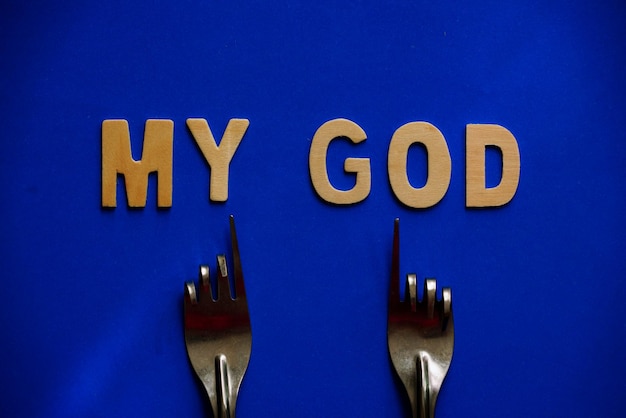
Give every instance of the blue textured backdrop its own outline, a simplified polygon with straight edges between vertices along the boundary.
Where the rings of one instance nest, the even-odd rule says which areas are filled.
[[[213,1],[4,2],[0,6],[1,188],[0,324],[2,328],[0,413],[6,417],[201,416],[207,412],[186,357],[182,328],[182,282],[196,277],[199,263],[215,263],[215,254],[227,248],[228,214],[236,214],[253,327],[253,354],[238,402],[239,417],[408,417],[400,386],[395,382],[386,349],[386,298],[394,217],[402,219],[402,272],[416,271],[420,277],[433,276],[453,289],[456,335],[454,361],[438,402],[438,417],[619,417],[626,407],[625,259],[626,133],[626,9],[622,1],[432,2],[217,2]],[[129,120],[134,154],[139,155],[146,118],[165,118],[174,120],[174,192],[171,210],[156,210],[155,179],[151,179],[146,209],[129,211],[118,191],[119,208],[105,211],[100,206],[100,126],[109,117]],[[444,133],[452,159],[452,180],[446,197],[432,209],[412,211],[393,197],[385,168],[389,141],[396,128],[409,121],[429,121]],[[521,151],[521,181],[515,198],[502,209],[472,210],[465,209],[465,124],[497,122],[516,136]],[[328,206],[316,196],[308,176],[308,151],[313,133],[325,121],[339,117],[355,120],[366,132],[369,139],[356,146],[336,140],[329,152],[330,177],[336,185],[349,188],[354,180],[341,172],[341,161],[348,156],[371,157],[372,191],[364,202],[348,207]],[[188,117],[204,117],[219,137],[231,117],[248,118],[251,125],[231,164],[230,197],[225,204],[208,203],[209,170],[184,123]],[[410,176],[417,183],[424,174],[424,154],[411,149]]]

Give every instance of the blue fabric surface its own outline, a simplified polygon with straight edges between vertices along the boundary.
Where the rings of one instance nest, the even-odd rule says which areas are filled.
[[[624,255],[626,181],[626,76],[626,9],[622,1],[434,2],[222,2],[207,1],[3,2],[0,6],[0,92],[2,111],[0,266],[1,383],[0,414],[5,417],[189,417],[209,414],[186,357],[182,327],[182,283],[196,277],[199,263],[215,263],[215,255],[227,249],[228,214],[236,216],[253,329],[253,353],[237,406],[238,417],[408,417],[402,387],[395,381],[386,348],[386,301],[394,217],[402,218],[401,271],[437,277],[440,284],[452,286],[456,335],[454,361],[438,401],[437,417],[617,417],[625,408],[626,259]],[[146,119],[162,118],[174,120],[173,208],[156,209],[156,178],[150,180],[146,208],[127,209],[120,180],[117,209],[101,209],[101,122],[113,118],[128,119],[134,156],[139,159]],[[393,131],[409,121],[428,121],[443,132],[452,158],[452,179],[447,193],[439,204],[423,211],[405,207],[393,196],[387,173],[387,151]],[[515,197],[505,207],[480,210],[465,209],[465,126],[469,123],[498,123],[515,134],[521,153],[521,181]],[[309,177],[308,153],[312,136],[322,123],[341,116],[360,124],[369,138],[359,146],[334,140],[328,154],[329,177],[338,188],[351,188],[354,178],[342,172],[344,158],[370,157],[373,184],[368,199],[348,207],[329,205],[316,196]],[[222,204],[208,202],[209,169],[184,122],[191,117],[206,118],[218,138],[231,118],[249,118],[250,126],[231,163],[229,200]],[[425,178],[423,150],[411,148],[409,177],[417,184]],[[498,178],[498,155],[488,155],[489,178]]]

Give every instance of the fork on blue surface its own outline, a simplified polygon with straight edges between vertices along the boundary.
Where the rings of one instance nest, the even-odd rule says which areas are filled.
[[[251,351],[252,334],[239,251],[233,215],[230,219],[230,232],[232,245],[234,294],[230,291],[229,276],[225,255],[217,255],[218,274],[216,295],[212,292],[208,266],[202,264],[199,270],[199,288],[192,282],[185,282],[184,313],[184,330],[187,353],[193,369],[205,388],[210,401],[214,417],[219,418],[235,418],[236,403],[241,383],[249,362]]]
[[[441,386],[450,366],[454,345],[454,330],[451,295],[451,288],[442,288],[442,300],[437,300],[435,279],[425,279],[422,301],[418,300],[417,289],[417,275],[408,273],[404,300],[400,299],[399,278],[399,220],[395,219],[391,275],[388,308],[388,349],[394,367],[407,392],[411,406],[413,418],[433,418],[436,400]]]

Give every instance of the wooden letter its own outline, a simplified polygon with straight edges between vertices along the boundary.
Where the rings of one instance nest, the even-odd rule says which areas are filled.
[[[402,126],[395,131],[390,142],[388,156],[388,173],[392,189],[398,199],[407,206],[414,208],[427,208],[435,205],[441,200],[447,191],[451,177],[451,159],[445,139],[441,132],[432,124],[425,122],[411,122]],[[420,188],[414,188],[409,181],[407,171],[407,158],[409,147],[415,143],[421,143],[426,147],[428,158],[428,175],[426,184]]]
[[[219,202],[226,202],[228,195],[229,165],[249,125],[249,119],[231,119],[228,124],[218,146],[206,120],[199,118],[189,118],[186,122],[196,142],[200,148],[205,159],[211,168],[209,192],[209,200]]]
[[[356,173],[356,182],[353,188],[345,191],[336,189],[332,186],[328,177],[326,161],[328,146],[333,139],[340,137],[345,137],[355,144],[366,140],[366,135],[359,125],[347,119],[335,119],[327,122],[318,128],[312,140],[309,157],[309,167],[312,183],[318,195],[327,202],[344,205],[360,202],[368,196],[371,186],[371,178],[370,163],[368,158],[347,158],[344,163],[344,170],[348,173]]]
[[[520,154],[516,139],[507,129],[499,125],[483,124],[468,124],[466,128],[466,207],[492,207],[504,205],[512,199],[518,187],[520,172]],[[485,163],[485,150],[487,146],[496,146],[502,151],[502,177],[500,182],[496,187],[486,188]]]
[[[142,156],[140,161],[133,160],[131,152],[129,127],[127,120],[104,120],[102,124],[102,207],[116,207],[116,196],[117,174],[124,175],[128,205],[132,207],[145,207],[147,198],[148,176],[152,171],[157,173],[158,184],[157,203],[159,207],[172,207],[172,169],[173,147],[173,120],[146,120]]]

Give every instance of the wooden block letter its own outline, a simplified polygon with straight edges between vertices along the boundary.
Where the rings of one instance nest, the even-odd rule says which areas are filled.
[[[344,170],[348,173],[356,173],[356,182],[353,188],[345,191],[334,188],[330,182],[327,171],[326,161],[328,146],[334,138],[345,137],[355,144],[366,140],[366,135],[359,125],[347,119],[335,119],[327,122],[318,128],[312,140],[309,156],[309,169],[313,186],[319,196],[327,202],[344,205],[356,203],[365,199],[369,194],[371,186],[371,178],[370,163],[368,158],[347,158],[344,163]]]
[[[411,122],[402,126],[395,131],[390,142],[388,156],[388,173],[391,186],[394,193],[399,200],[406,205],[413,208],[427,208],[435,205],[441,200],[447,191],[451,177],[451,159],[445,139],[441,132],[432,124],[425,122]],[[407,158],[409,147],[415,143],[421,143],[426,147],[428,158],[428,175],[426,184],[420,188],[414,188],[409,181],[407,171]]]
[[[148,176],[150,172],[156,172],[158,181],[157,198],[158,207],[172,207],[172,169],[173,147],[173,121],[151,119],[146,121],[141,161],[132,160],[129,129],[127,120],[104,120],[102,124],[102,207],[116,207],[116,196],[117,174],[123,174],[125,183],[128,205],[132,207],[145,207],[147,198]]]
[[[209,165],[211,169],[209,189],[209,200],[219,202],[225,202],[228,198],[229,165],[249,125],[249,119],[231,119],[228,124],[218,146],[206,120],[199,118],[189,118],[186,122],[205,159]]]
[[[504,205],[512,199],[518,187],[520,172],[520,155],[517,141],[510,131],[500,125],[484,124],[468,124],[466,128],[466,207],[492,207]],[[494,146],[500,148],[502,155],[502,177],[500,182],[496,187],[486,188],[485,163],[485,150],[487,146]]]

